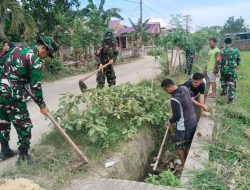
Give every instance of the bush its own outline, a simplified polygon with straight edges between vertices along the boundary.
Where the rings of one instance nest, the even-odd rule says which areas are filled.
[[[58,74],[62,71],[63,71],[65,67],[62,62],[58,59],[54,58],[55,59],[48,58],[45,60],[44,67],[44,72],[50,73],[54,75]]]
[[[164,53],[164,51],[159,49],[150,49],[147,53],[147,55],[154,56],[154,57],[163,55]]]
[[[169,66],[170,63],[167,53],[163,54],[160,56],[160,62],[159,60],[160,68],[161,70],[164,75],[168,75],[169,73],[169,68],[170,64]]]
[[[181,185],[180,180],[175,177],[173,173],[169,170],[165,171],[164,171],[158,175],[155,175],[149,174],[149,177],[145,179],[145,182],[150,183],[156,185],[162,185],[167,186],[180,187]]]
[[[96,68],[96,64],[95,61],[90,61],[85,63],[85,64],[78,67],[67,67],[59,60],[55,58],[56,59],[53,59],[47,58],[44,65],[43,75],[44,73],[44,79],[47,81],[56,80],[61,78],[70,76],[83,73],[84,72],[92,70]]]
[[[56,114],[56,116],[63,127],[69,131],[78,131],[78,133],[87,134],[88,138],[92,144],[103,147],[104,146],[111,146],[124,139],[132,138],[139,128],[146,126],[163,126],[168,114],[168,109],[164,92],[160,87],[152,89],[149,84],[134,85],[128,84],[116,86],[110,88],[98,89],[91,89],[83,94],[75,96],[76,95],[68,94],[61,98],[59,109]]]

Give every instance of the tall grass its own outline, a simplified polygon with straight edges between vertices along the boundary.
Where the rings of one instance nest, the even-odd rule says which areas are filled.
[[[225,98],[218,98],[217,100],[216,112],[214,117],[215,127],[212,141],[208,145],[210,160],[205,170],[197,174],[195,178],[192,182],[193,187],[200,190],[214,189],[219,190],[235,189],[244,190],[250,190],[250,118],[249,114],[250,108],[250,102],[249,98],[250,90],[250,64],[249,66],[250,58],[250,52],[241,52],[242,62],[239,71],[239,79],[237,85],[237,92],[235,102],[231,105],[226,104]]]

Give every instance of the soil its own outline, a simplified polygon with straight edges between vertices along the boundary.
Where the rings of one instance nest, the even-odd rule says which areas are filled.
[[[45,190],[42,188],[37,184],[36,184],[32,181],[27,179],[21,178],[17,179],[0,179],[0,190]]]

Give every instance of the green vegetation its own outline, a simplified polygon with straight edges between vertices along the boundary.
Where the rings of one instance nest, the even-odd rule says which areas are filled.
[[[163,54],[164,52],[160,49],[156,48],[154,49],[150,49],[147,53],[147,55],[151,56],[155,56],[153,57],[158,56],[164,55]]]
[[[55,59],[47,58],[44,64],[43,73],[43,79],[46,81],[51,81],[60,79],[66,77],[74,75],[79,74],[95,69],[96,63],[92,61],[93,62],[88,62],[78,67],[73,67],[75,66],[68,67],[63,64],[59,59],[53,58]]]
[[[164,171],[158,175],[149,174],[149,177],[145,179],[145,182],[150,183],[156,185],[162,185],[176,187],[180,187],[181,185],[180,180],[175,177],[173,173],[174,172],[172,172],[168,170],[166,171]]]
[[[65,95],[61,100],[61,104],[56,116],[61,126],[65,128],[70,136],[74,141],[84,152],[94,165],[88,165],[86,170],[72,170],[79,162],[74,152],[69,147],[57,131],[52,132],[44,136],[42,143],[31,151],[33,158],[37,161],[35,165],[23,165],[19,167],[11,167],[1,176],[6,178],[23,177],[31,179],[35,181],[48,189],[59,189],[62,184],[73,179],[86,175],[89,166],[91,168],[99,164],[104,162],[103,160],[114,151],[118,149],[122,143],[133,138],[136,133],[141,129],[147,127],[153,128],[160,126],[163,130],[164,122],[167,117],[169,108],[167,102],[166,93],[160,88],[159,84],[155,85],[154,89],[151,88],[151,82],[142,82],[141,84],[135,85],[128,84],[102,89],[91,89],[80,95]]]
[[[214,119],[215,123],[215,127],[212,141],[207,146],[210,152],[210,160],[205,170],[199,173],[193,181],[192,184],[195,188],[201,190],[209,189],[224,190],[231,189],[250,190],[250,144],[250,116],[249,118],[250,104],[249,96],[250,92],[249,84],[250,70],[249,64],[250,58],[250,52],[241,52],[242,62],[239,71],[239,79],[237,85],[237,92],[235,101],[232,105],[228,106],[225,98],[218,98]]]
[[[89,90],[83,94],[75,96],[70,94],[61,98],[61,102],[58,110],[56,116],[62,126],[68,131],[77,131],[78,133],[87,134],[89,141],[94,145],[100,148],[107,147],[111,147],[119,143],[119,141],[128,139],[133,137],[137,130],[145,126],[163,126],[163,121],[164,123],[168,112],[168,106],[161,106],[166,103],[166,99],[161,88],[158,86],[152,89],[149,83],[143,83],[145,84],[135,85],[128,84],[102,89],[93,89]],[[82,106],[86,104],[86,108]]]

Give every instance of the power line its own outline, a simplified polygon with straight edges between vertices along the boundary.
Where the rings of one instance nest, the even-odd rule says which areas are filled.
[[[153,12],[166,19],[166,17],[157,11],[148,6],[143,3],[144,7],[145,7]]]

